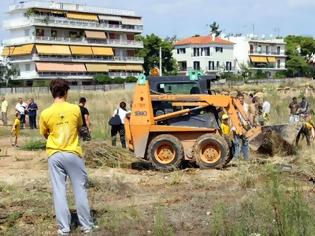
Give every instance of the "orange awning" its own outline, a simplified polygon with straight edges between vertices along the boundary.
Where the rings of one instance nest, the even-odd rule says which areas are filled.
[[[87,55],[92,56],[93,54],[92,48],[88,46],[70,46],[70,48],[73,56],[74,55]]]
[[[142,72],[143,70],[143,66],[141,65],[126,65],[126,70],[129,71],[133,71]]]
[[[112,56],[114,55],[113,50],[112,48],[100,47],[92,47],[93,53],[94,55],[103,56]]]
[[[11,56],[13,53],[15,47],[13,46],[11,47],[4,47],[1,55],[5,57]]]
[[[143,23],[141,19],[139,18],[122,18],[122,24],[127,25],[143,25]]]
[[[85,31],[86,38],[97,39],[105,39],[107,38],[105,32],[99,31]]]
[[[45,55],[71,55],[71,54],[69,46],[59,45],[36,45],[36,49],[38,53],[38,54]]]
[[[98,18],[98,16],[94,14],[77,13],[67,13],[67,18],[72,19],[80,20],[95,21],[99,21]]]
[[[108,65],[106,64],[85,64],[88,72],[108,72],[109,70]]]
[[[109,65],[108,66],[110,71],[126,71],[127,69],[126,65],[124,64],[111,64]]]
[[[269,63],[276,63],[276,58],[274,57],[267,57]]]
[[[10,55],[14,56],[27,55],[33,54],[32,53],[34,47],[34,44],[27,44],[29,45],[17,46],[16,46],[12,54]]]
[[[116,21],[121,22],[122,20],[122,18],[118,16],[101,15],[98,16],[100,20],[109,21]]]
[[[268,63],[267,58],[268,57],[260,56],[250,56],[250,60],[255,63]]]
[[[36,67],[38,72],[86,72],[86,69],[84,64],[70,63],[36,63]]]

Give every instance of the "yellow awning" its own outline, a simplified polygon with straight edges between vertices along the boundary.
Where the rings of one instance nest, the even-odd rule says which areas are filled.
[[[126,70],[129,71],[133,71],[142,72],[143,70],[143,66],[141,65],[126,65]]]
[[[269,63],[276,63],[276,58],[274,57],[267,57]]]
[[[69,46],[57,45],[36,45],[36,49],[38,53],[38,54],[47,55],[71,55],[71,54]]]
[[[92,47],[92,48],[94,55],[103,56],[112,56],[114,55],[113,50],[112,48],[100,47]]]
[[[112,71],[126,71],[127,69],[126,65],[124,64],[110,64],[112,65],[108,65],[109,70]]]
[[[90,72],[108,72],[109,70],[108,65],[106,64],[85,64],[86,66],[87,71]]]
[[[15,47],[13,46],[11,47],[4,47],[1,55],[5,57],[11,56],[13,53]]]
[[[82,20],[95,21],[99,21],[98,18],[98,16],[93,14],[77,13],[67,13],[67,18],[72,19]]]
[[[88,46],[70,46],[70,48],[73,56],[74,55],[88,55],[92,56],[93,54],[92,48]]]
[[[250,56],[250,60],[255,63],[268,63],[267,58],[268,57],[258,56]]]
[[[107,38],[105,32],[101,31],[88,31],[86,30],[85,32],[86,38],[99,39],[105,39]]]
[[[29,45],[17,46],[16,46],[12,54],[10,55],[14,56],[27,55],[33,54],[32,53],[34,47],[34,44],[27,44]]]

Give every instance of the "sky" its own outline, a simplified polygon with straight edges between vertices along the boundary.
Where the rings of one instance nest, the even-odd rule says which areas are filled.
[[[314,15],[315,9],[315,0],[175,0],[91,0],[64,0],[61,2],[72,2],[110,8],[133,10],[144,19],[144,34],[149,34],[154,33],[162,37],[172,36],[176,35],[179,39],[197,34],[204,35],[208,33],[209,25],[214,21],[218,22],[224,34],[237,34],[237,33],[263,35],[267,36],[274,35],[279,35],[283,36],[291,34],[315,36],[315,19]],[[20,0],[1,0],[0,5],[0,19],[1,21],[7,17],[6,12],[9,5]],[[7,36],[2,26],[0,32],[0,41]]]

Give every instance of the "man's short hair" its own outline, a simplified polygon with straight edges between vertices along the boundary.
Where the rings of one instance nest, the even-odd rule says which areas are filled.
[[[297,100],[297,97],[293,97],[292,100]]]
[[[59,79],[52,80],[50,84],[50,90],[53,97],[54,98],[61,98],[65,96],[70,88],[69,85],[68,81],[59,78]]]
[[[237,97],[244,97],[244,94],[240,92],[238,92],[237,95]]]
[[[84,103],[85,105],[86,101],[86,98],[84,97],[82,97],[78,100],[80,101],[78,102],[83,104]]]
[[[120,102],[120,105],[119,105],[121,109],[125,109],[127,105],[126,104],[125,102]]]

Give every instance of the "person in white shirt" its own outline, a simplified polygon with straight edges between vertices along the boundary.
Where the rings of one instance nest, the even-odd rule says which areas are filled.
[[[4,126],[7,126],[7,117],[8,103],[5,98],[4,95],[1,99],[2,103],[1,104],[1,109],[2,121]]]
[[[120,118],[120,124],[114,125],[111,126],[111,132],[112,146],[116,146],[116,137],[119,132],[119,134],[122,147],[122,148],[126,148],[125,134],[125,130],[124,126],[126,115],[127,117],[128,111],[126,110],[126,106],[127,106],[125,102],[121,102],[119,105],[119,108],[115,109],[113,116],[114,118],[117,114]]]
[[[15,108],[16,110],[20,115],[20,120],[21,128],[23,129],[25,124],[25,120],[26,110],[28,105],[24,102],[22,98],[19,98]]]
[[[267,101],[265,100],[262,105],[262,111],[263,115],[264,123],[269,121],[270,119],[271,104]]]

